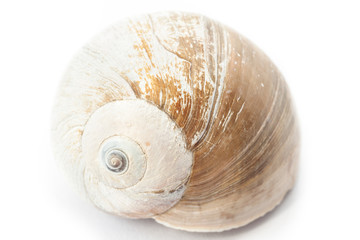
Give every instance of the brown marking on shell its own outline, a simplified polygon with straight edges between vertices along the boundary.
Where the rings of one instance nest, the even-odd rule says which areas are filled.
[[[213,105],[212,99],[215,92],[216,85],[214,76],[206,77],[205,61],[212,56],[213,50],[212,46],[208,45],[208,41],[205,41],[205,34],[211,35],[210,28],[203,32],[199,32],[196,27],[200,26],[205,23],[212,24],[205,18],[192,16],[185,14],[169,14],[169,15],[157,17],[152,17],[153,30],[158,40],[168,51],[185,60],[191,64],[191,68],[190,75],[192,91],[191,111],[186,120],[183,130],[186,137],[188,146],[192,149],[202,136],[197,138],[198,133],[203,135],[211,116],[210,112]]]
[[[157,194],[161,194],[165,192],[165,190],[156,190],[158,191],[153,191],[153,193]]]
[[[128,28],[136,32],[138,41],[134,43],[134,48],[137,52],[136,58],[142,59],[140,65],[135,67],[134,72],[138,75],[138,80],[130,80],[126,77],[127,73],[123,73],[136,94],[138,98],[143,98],[153,103],[168,113],[178,126],[182,127],[187,141],[187,145],[191,148],[198,147],[211,125],[214,110],[217,99],[221,94],[218,88],[220,76],[219,69],[211,67],[224,59],[213,59],[217,50],[221,49],[222,39],[218,40],[219,44],[212,45],[204,41],[204,36],[215,37],[220,30],[221,26],[212,22],[205,18],[174,14],[167,17],[161,18],[147,18],[146,23],[131,23]],[[155,46],[151,45],[152,42],[156,43],[173,55],[175,64],[167,62],[167,66],[162,66],[160,62],[155,60],[162,57],[154,50]],[[189,28],[186,23],[190,21],[195,26],[200,26],[204,23],[210,26],[205,32],[199,32],[195,28]],[[178,77],[185,78],[190,89],[183,86]],[[164,38],[162,33],[157,32],[160,29],[164,30],[168,38]],[[214,62],[214,64],[209,64],[207,70],[205,63],[207,61]],[[169,25],[169,19],[175,23]],[[145,85],[141,91],[141,84]],[[225,58],[226,54],[222,56]]]
[[[122,73],[132,87],[138,98],[142,98],[153,103],[170,115],[180,127],[184,126],[186,120],[189,114],[191,98],[191,92],[184,88],[180,79],[178,78],[184,78],[190,85],[189,74],[191,66],[189,62],[181,60],[180,62],[177,56],[173,56],[172,62],[161,62],[162,55],[157,52],[153,45],[149,44],[152,42],[157,43],[157,40],[153,33],[150,20],[146,23],[136,23],[132,22],[128,27],[137,34],[137,40],[133,46],[136,51],[136,55],[130,57],[139,59],[140,64],[133,69],[137,76],[136,81],[127,77],[128,73]],[[175,68],[177,71],[174,73]]]

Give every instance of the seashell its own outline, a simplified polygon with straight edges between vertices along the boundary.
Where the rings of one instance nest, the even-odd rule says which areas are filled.
[[[280,72],[264,53],[248,40],[231,29],[206,17],[193,14],[166,12],[133,18],[114,25],[97,36],[80,51],[72,61],[60,85],[53,112],[52,133],[55,156],[80,193],[100,209],[116,215],[133,218],[153,218],[158,222],[169,227],[191,231],[221,231],[242,226],[264,215],[281,202],[288,190],[292,188],[296,174],[299,148],[299,133],[289,90]]]

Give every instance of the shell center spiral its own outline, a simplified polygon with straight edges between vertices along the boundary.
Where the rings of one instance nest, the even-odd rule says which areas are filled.
[[[119,149],[115,149],[117,148],[113,149],[108,149],[107,152],[104,153],[103,159],[102,159],[106,166],[108,170],[118,173],[122,173],[126,172],[128,168],[129,162],[127,155],[122,151]]]

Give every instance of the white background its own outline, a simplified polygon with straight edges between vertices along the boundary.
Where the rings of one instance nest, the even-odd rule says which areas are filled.
[[[231,239],[360,239],[360,153],[360,5],[355,1],[197,1],[193,0],[165,1],[148,0],[108,1],[6,1],[0,0],[0,146],[1,151],[0,180],[0,239]],[[180,10],[204,14],[230,26],[249,38],[267,53],[284,74],[292,91],[301,125],[302,141],[301,166],[297,183],[294,189],[277,209],[264,217],[245,227],[221,233],[190,233],[167,228],[151,220],[128,220],[105,214],[81,199],[70,187],[56,166],[52,154],[50,142],[50,115],[56,88],[69,61],[82,45],[107,26],[126,17],[162,10]]]

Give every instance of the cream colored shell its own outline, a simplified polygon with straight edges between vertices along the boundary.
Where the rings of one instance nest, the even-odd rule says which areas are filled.
[[[244,225],[272,210],[283,198],[286,193],[293,185],[297,167],[298,149],[298,136],[297,125],[288,89],[281,74],[265,54],[246,39],[232,30],[214,21],[202,16],[184,13],[158,13],[127,20],[112,26],[97,36],[79,52],[70,65],[60,86],[54,110],[52,131],[55,155],[79,191],[99,208],[117,215],[138,218],[152,217],[157,221],[170,227],[192,231],[222,231]],[[123,167],[117,172],[111,170],[107,164]]]

